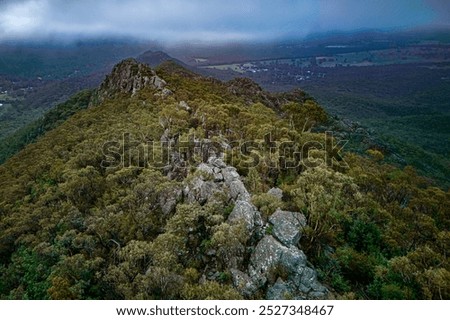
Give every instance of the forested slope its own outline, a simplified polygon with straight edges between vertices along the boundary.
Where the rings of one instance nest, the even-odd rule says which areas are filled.
[[[126,60],[117,65],[90,99],[90,106],[77,112],[5,162],[0,169],[0,297],[4,299],[192,299],[283,298],[450,299],[450,273],[447,253],[450,246],[449,219],[450,193],[430,185],[409,167],[402,170],[383,163],[380,152],[373,150],[365,157],[340,151],[330,135],[309,131],[314,124],[327,125],[327,115],[313,99],[300,91],[269,95],[248,79],[237,79],[227,83],[201,77],[170,62],[154,70],[133,60]]]

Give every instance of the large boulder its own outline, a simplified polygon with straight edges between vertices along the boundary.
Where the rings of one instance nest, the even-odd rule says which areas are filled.
[[[150,82],[153,86],[153,87],[161,90],[164,89],[167,84],[165,80],[164,80],[155,74],[152,78],[151,76]]]
[[[292,295],[295,290],[291,285],[280,278],[278,278],[275,284],[269,287],[266,293],[266,299],[269,300],[285,300],[292,299],[294,295]]]
[[[325,298],[327,291],[317,280],[317,276],[314,270],[307,266],[307,260],[305,254],[297,247],[301,234],[301,230],[307,224],[303,213],[284,211],[278,209],[269,219],[272,229],[272,235],[262,236],[263,224],[261,214],[252,203],[250,194],[245,187],[239,174],[235,168],[226,165],[220,157],[211,156],[208,161],[202,163],[198,166],[196,175],[185,185],[184,194],[187,202],[197,202],[203,205],[207,202],[224,200],[234,202],[234,207],[227,220],[229,224],[243,223],[254,241],[261,239],[253,250],[249,262],[247,273],[236,269],[238,264],[234,263],[230,264],[234,287],[245,297],[252,298],[260,290],[264,290],[267,286],[266,299],[281,299],[292,298],[296,299],[315,298]],[[278,198],[282,197],[281,189],[272,189],[271,194]]]
[[[285,278],[282,283],[277,279],[278,284],[274,284],[268,293],[268,297],[272,297],[275,299],[282,298],[286,296],[295,297],[300,299],[307,298],[324,298],[328,291],[317,280],[317,276],[315,271],[307,266],[307,260],[305,254],[295,246],[285,246],[270,235],[266,235],[258,244],[250,259],[249,272],[249,276],[258,289],[263,287],[267,284],[268,280],[279,272],[283,273]]]
[[[295,274],[291,281],[296,287],[301,294],[305,297],[314,298],[323,298],[327,293],[327,289],[317,281],[317,274],[315,270],[309,267],[305,267],[301,273]]]
[[[224,191],[217,186],[213,181],[207,180],[205,181],[202,177],[196,176],[192,180],[188,185],[186,185],[183,191],[186,199],[188,203],[197,202],[202,205],[209,201],[216,201],[215,196]]]
[[[182,190],[179,188],[172,188],[164,190],[159,197],[159,201],[162,212],[166,215],[171,213],[174,212],[177,204],[182,198]]]
[[[199,171],[208,175],[212,175],[211,176],[214,174],[213,167],[205,163],[201,163],[197,168],[197,171]]]
[[[245,297],[249,297],[253,295],[256,291],[257,289],[255,285],[247,274],[239,270],[235,269],[230,269],[230,270],[232,277],[233,284],[236,289],[241,295]]]
[[[240,176],[234,167],[226,167],[222,168],[221,172],[226,186],[229,188],[232,199],[237,200],[250,201],[251,196],[245,187],[242,181]]]
[[[234,167],[229,166],[228,167],[220,157],[210,157],[206,163],[205,162],[198,165],[197,170],[201,173],[208,179],[212,180],[218,188],[228,191],[228,199],[235,201],[239,200],[249,202],[251,201],[251,196],[247,189],[242,181],[241,177]]]
[[[306,219],[304,215],[300,213],[296,212],[283,211],[278,209],[269,219],[269,222],[273,225],[273,229],[272,234],[281,242],[286,246],[297,245],[300,239],[301,235],[301,231],[306,225]]]
[[[281,200],[283,196],[283,191],[279,188],[272,188],[266,193],[273,196]]]
[[[216,157],[210,157],[208,160],[208,164],[209,164],[217,168],[218,168],[222,169],[227,167],[227,166],[224,161],[220,158]]]
[[[306,257],[302,251],[295,247],[286,247],[270,235],[266,235],[257,245],[251,257],[250,261],[249,274],[253,281],[259,284],[260,287],[264,286],[270,273],[274,271],[276,268],[281,267],[288,273],[295,273],[306,265]]]
[[[233,209],[228,218],[228,223],[234,223],[238,222],[243,221],[248,231],[252,232],[257,227],[262,227],[263,223],[260,213],[254,205],[246,201],[237,200]]]
[[[231,198],[235,200],[250,201],[251,197],[249,193],[241,180],[235,180],[228,184],[228,185],[230,192]]]

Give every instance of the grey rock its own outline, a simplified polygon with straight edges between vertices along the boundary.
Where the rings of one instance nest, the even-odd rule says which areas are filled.
[[[232,183],[231,182],[236,180],[240,178],[240,176],[237,172],[235,168],[231,167],[226,167],[222,169],[222,173],[225,181],[228,185]]]
[[[156,88],[161,90],[168,84],[163,79],[156,75],[154,75],[150,80],[151,84]]]
[[[283,196],[283,191],[279,188],[272,188],[267,192],[270,196],[271,195],[281,200]]]
[[[94,96],[90,104],[90,107],[101,104],[104,100],[115,97],[119,94],[131,94],[132,96],[144,88],[149,87],[160,90],[165,84],[165,81],[156,75],[154,70],[153,70],[146,65],[138,62],[133,59],[126,59],[116,65],[111,72],[102,83]]]
[[[302,251],[295,247],[287,247],[283,245],[270,235],[266,235],[257,245],[251,257],[250,261],[249,274],[253,281],[257,283],[261,286],[264,286],[267,281],[267,275],[277,267],[282,267],[290,274],[296,274],[299,268],[306,266],[306,257]]]
[[[174,212],[175,209],[178,202],[181,200],[182,196],[182,190],[177,188],[171,190],[167,190],[164,192],[162,192],[159,198],[159,202],[162,212],[167,215],[168,214]]]
[[[172,95],[173,93],[172,91],[166,88],[163,88],[161,92],[162,96],[164,97]]]
[[[213,169],[210,165],[203,163],[201,163],[197,168],[197,170],[205,173],[209,175],[213,176],[214,172],[213,173]]]
[[[166,128],[163,134],[160,139],[160,141],[164,143],[165,142],[170,142],[170,130],[167,128]]]
[[[214,272],[209,272],[207,275],[208,280],[217,281],[220,277],[220,272],[218,271]]]
[[[281,294],[288,294],[293,297],[300,299],[305,298],[325,298],[327,294],[327,289],[318,282],[316,272],[312,269],[306,266],[307,260],[303,252],[295,246],[291,246],[287,247],[283,245],[270,235],[266,235],[258,244],[250,259],[249,272],[249,276],[258,289],[264,287],[267,282],[268,275],[277,267],[281,267],[283,271],[287,273],[287,279],[273,286],[272,291],[268,292],[270,297],[275,298]]]
[[[198,197],[198,195],[204,182],[200,177],[196,177],[187,185],[186,185],[183,191],[184,195],[186,198],[187,202],[192,203],[197,201]]]
[[[252,231],[257,227],[262,226],[263,222],[260,213],[255,206],[250,203],[246,201],[237,200],[233,209],[228,218],[228,223],[234,223],[242,221],[245,223],[247,230]]]
[[[220,191],[225,195],[226,199],[235,201],[239,200],[249,202],[250,204],[251,197],[235,168],[225,164],[221,158],[215,157],[213,156],[208,159],[207,163],[198,164],[197,171],[205,174],[200,177],[200,180],[196,178],[191,181],[185,192],[189,202],[198,201],[203,204],[211,198],[212,194]],[[252,208],[252,212],[256,210]],[[166,139],[165,134],[163,139]],[[258,212],[258,218],[260,215]]]
[[[209,201],[214,201],[215,195],[221,191],[215,183],[211,181],[205,181],[200,177],[196,177],[184,188],[184,194],[187,199],[188,203],[198,202],[202,205]]]
[[[304,297],[314,298],[316,299],[321,298],[325,298],[327,294],[327,289],[317,281],[317,274],[315,270],[309,267],[304,267],[301,272],[299,272],[290,280],[297,288]]]
[[[216,194],[220,193],[220,190],[216,184],[212,181],[207,181],[203,183],[203,184],[200,191],[200,197],[198,201],[201,205],[209,201],[214,201],[215,199]]]
[[[269,300],[285,300],[293,298],[293,292],[295,292],[295,288],[294,288],[288,283],[287,283],[280,278],[278,278],[276,282],[273,286],[269,287],[266,293],[266,299]]]
[[[227,166],[221,170],[222,175],[224,181],[226,185],[230,190],[230,195],[233,200],[240,200],[250,202],[251,197],[245,186],[242,181],[240,176],[237,172],[235,168]]]
[[[224,150],[231,150],[231,146],[226,142],[225,141],[222,141],[221,140],[220,145],[223,151]]]
[[[295,245],[297,244],[301,237],[301,232],[302,228],[306,226],[306,219],[304,215],[300,213],[296,212],[283,211],[278,209],[269,219],[269,221],[273,226],[273,235],[281,242],[286,246]]]
[[[213,177],[214,175],[214,182],[222,182],[224,180],[223,175],[219,172],[214,172]]]
[[[249,193],[241,180],[235,180],[228,184],[228,185],[232,199],[245,201],[249,202],[251,198],[250,194]]]
[[[214,166],[214,167],[222,169],[227,167],[227,166],[224,161],[220,158],[215,157],[211,157],[208,159],[208,163]]]
[[[189,105],[184,101],[180,101],[179,104],[180,108],[181,108],[187,111],[191,111],[191,109]]]
[[[239,270],[235,269],[230,269],[230,270],[232,277],[233,284],[239,293],[245,297],[249,297],[253,295],[257,290],[257,288],[249,276],[245,273]]]

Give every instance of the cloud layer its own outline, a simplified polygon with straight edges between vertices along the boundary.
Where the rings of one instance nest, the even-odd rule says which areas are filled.
[[[0,0],[0,40],[17,39],[47,39],[53,37],[76,38],[106,36],[122,36],[170,42],[195,40],[200,41],[258,40],[286,37],[301,37],[311,33],[339,30],[343,31],[366,28],[379,28],[410,27],[434,24],[448,24],[450,14],[447,0],[287,0],[280,1],[256,0],[188,0],[73,0],[26,0],[4,1]]]

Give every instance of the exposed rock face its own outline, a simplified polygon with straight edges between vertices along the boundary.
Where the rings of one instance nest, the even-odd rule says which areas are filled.
[[[196,177],[185,187],[184,191],[183,191],[188,203],[198,202],[202,205],[207,202],[211,202],[215,201],[214,198],[215,195],[221,193],[222,189],[221,189],[213,182],[202,176],[203,177]]]
[[[174,211],[177,204],[181,199],[182,197],[182,190],[181,190],[177,188],[173,188],[175,189],[170,189],[163,193],[161,195],[159,199],[159,204],[163,213],[166,215],[171,213]]]
[[[248,231],[253,231],[257,227],[261,227],[263,224],[260,212],[256,210],[258,209],[254,205],[247,201],[237,200],[234,208],[228,218],[228,223],[233,223],[243,221]]]
[[[155,74],[155,75],[150,78],[150,82],[153,87],[160,90],[164,89],[167,84],[166,82]],[[145,82],[146,78],[144,76],[144,87],[146,84]],[[138,90],[140,89],[139,87]]]
[[[191,107],[184,101],[180,101],[179,104],[180,108],[181,108],[189,112],[190,110],[191,112]]]
[[[300,213],[296,212],[291,212],[278,210],[270,217],[269,221],[273,226],[273,235],[282,243],[287,246],[295,245],[299,242],[301,235],[301,229],[306,226],[306,219],[304,215]]]
[[[270,235],[266,235],[257,245],[250,261],[249,274],[254,281],[258,283],[259,287],[262,287],[267,281],[267,276],[277,267],[284,267],[287,272],[297,272],[299,267],[302,267],[306,265],[306,256],[300,250],[293,246],[289,247],[284,246]]]
[[[303,252],[295,246],[285,246],[269,235],[261,240],[256,247],[250,261],[249,272],[250,277],[257,288],[262,288],[268,281],[268,277],[281,271],[288,278],[281,281],[277,281],[268,292],[268,297],[276,298],[287,293],[292,297],[297,299],[312,298],[324,298],[327,292],[326,288],[321,285],[317,280],[316,272],[312,269],[306,266],[307,260]]]
[[[133,59],[126,59],[116,65],[110,74],[105,79],[97,91],[96,96],[93,100],[92,104],[97,105],[109,98],[113,98],[120,94],[129,94],[133,95],[144,88],[150,87],[159,91],[163,95],[167,95],[172,94],[170,90],[166,88],[167,83],[163,79],[156,75],[155,71],[145,64],[139,63]]]
[[[224,194],[227,199],[234,202],[235,206],[228,218],[228,223],[234,223],[243,221],[249,232],[252,232],[254,229],[263,225],[261,215],[255,206],[251,202],[250,195],[235,168],[227,165],[219,157],[210,157],[207,163],[201,163],[197,168],[197,172],[201,173],[190,181],[183,191],[188,202],[197,202],[201,204],[211,201],[215,201],[215,197],[219,194]]]
[[[261,214],[251,202],[251,195],[247,190],[239,174],[235,168],[226,164],[219,156],[211,156],[208,160],[198,165],[195,175],[184,186],[183,195],[186,202],[196,202],[202,205],[208,202],[230,202],[235,204],[228,218],[227,223],[232,224],[243,222],[252,240],[252,244],[246,249],[249,253],[249,264],[242,269],[235,269],[238,264],[234,264],[230,271],[235,288],[245,297],[251,298],[259,291],[266,290],[266,299],[317,299],[326,297],[328,291],[317,280],[316,272],[307,265],[307,259],[304,253],[297,247],[301,234],[301,230],[306,224],[306,219],[302,213],[278,210],[270,217],[268,223],[272,224],[272,235],[261,235],[264,224]],[[282,197],[282,190],[274,188],[270,193],[277,197]],[[172,208],[172,201],[166,209]],[[168,199],[177,199],[177,194],[175,196]],[[211,253],[212,258],[216,253]]]
[[[228,166],[225,164],[221,158],[213,156],[214,157],[210,157],[206,163],[202,163],[198,165],[197,170],[216,182],[220,187],[227,187],[229,190],[233,182],[242,182],[239,175],[234,167]],[[230,199],[237,200],[239,194],[234,196],[230,193]],[[242,192],[249,195],[242,183]]]
[[[232,276],[233,282],[234,287],[238,290],[239,293],[245,297],[249,297],[257,291],[257,289],[251,278],[245,273],[236,269],[231,269],[230,271]]]
[[[294,298],[291,293],[295,291],[295,288],[290,285],[280,278],[278,278],[275,284],[268,289],[266,295],[266,299],[269,300],[286,300]]]
[[[267,192],[270,196],[271,195],[281,200],[283,196],[283,193],[281,189],[277,188],[272,188]]]

